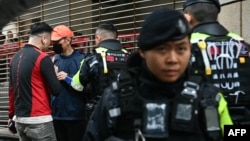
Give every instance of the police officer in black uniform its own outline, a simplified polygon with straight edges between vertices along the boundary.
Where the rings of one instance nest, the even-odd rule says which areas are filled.
[[[173,141],[204,141],[221,140],[223,133],[223,125],[232,123],[227,107],[227,103],[221,93],[202,76],[190,73],[189,60],[191,53],[191,46],[189,38],[189,32],[188,22],[180,11],[163,8],[154,11],[146,18],[143,24],[138,41],[139,51],[130,56],[128,60],[128,70],[121,71],[119,81],[113,82],[111,86],[105,89],[104,93],[90,119],[87,128],[83,141],[147,141],[158,141],[162,140]]]
[[[78,71],[72,78],[66,77],[65,81],[69,84],[77,91],[84,91],[85,95],[86,109],[86,121],[88,121],[89,116],[92,112],[102,93],[104,88],[108,86],[112,81],[116,80],[117,76],[117,72],[121,69],[126,68],[127,57],[129,54],[127,50],[123,48],[123,47],[119,40],[117,40],[118,34],[116,27],[111,23],[102,23],[98,25],[98,26],[95,32],[95,38],[96,48],[93,49],[93,53],[89,54],[86,58],[81,61],[80,69]]]
[[[242,37],[236,34],[229,31],[222,25],[217,21],[218,15],[221,9],[219,0],[187,0],[184,2],[183,9],[184,13],[192,29],[191,42],[193,46],[192,51],[193,56],[192,61],[192,67],[195,70],[205,74],[209,77],[211,82],[216,86],[221,89],[228,103],[230,113],[235,124],[250,124],[250,98],[249,79],[250,75],[249,73],[250,65],[249,50],[249,46]],[[202,53],[202,49],[200,49],[197,45],[199,41],[204,39],[210,42],[210,45],[207,41],[206,49],[207,53]],[[207,74],[208,69],[206,68],[211,68],[211,72]],[[206,62],[210,62],[210,66],[206,65]],[[216,43],[212,46],[210,46],[213,42]],[[227,65],[224,63],[228,63]],[[232,66],[229,64],[233,64]]]

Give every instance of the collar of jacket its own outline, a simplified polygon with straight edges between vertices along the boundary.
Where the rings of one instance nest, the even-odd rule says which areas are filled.
[[[140,92],[142,92],[143,97],[149,97],[154,99],[158,97],[162,97],[172,98],[179,94],[180,94],[183,89],[183,84],[184,82],[187,78],[187,71],[176,81],[172,83],[163,82],[156,78],[148,69],[145,63],[146,62],[143,62],[141,68],[142,69],[140,72],[139,76],[140,88]]]
[[[141,91],[145,97],[151,97],[151,98],[156,96],[156,97],[160,95],[165,95],[166,97],[170,98],[175,96],[180,93],[182,87],[184,82],[190,74],[191,72],[190,67],[188,67],[186,71],[177,81],[173,83],[169,83],[163,82],[159,80],[151,73],[146,65],[145,61],[142,59],[138,52],[135,52],[131,54],[128,59],[127,64],[131,73],[133,73],[134,78],[135,77],[139,77],[136,79],[139,79],[140,87],[142,87]],[[168,95],[166,95],[164,94],[168,93]],[[156,93],[157,91],[157,95],[155,95]],[[152,89],[153,91],[153,92],[151,91]]]
[[[24,48],[33,47],[39,50],[42,50],[36,46],[32,44],[26,44],[25,43]]]
[[[115,39],[108,39],[106,40],[105,40],[99,43],[98,47],[102,47],[112,50],[119,50],[123,49],[123,47],[120,42],[121,41],[119,41]]]
[[[204,33],[210,35],[220,36],[222,35],[226,35],[230,32],[227,29],[218,22],[216,21],[212,21],[208,22],[204,22],[197,25],[193,27],[192,33],[198,32],[200,33]]]

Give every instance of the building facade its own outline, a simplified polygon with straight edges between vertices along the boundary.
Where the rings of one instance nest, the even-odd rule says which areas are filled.
[[[173,8],[181,11],[184,0],[48,0],[38,6],[37,6],[30,9],[24,14],[18,17],[3,28],[1,32],[7,38],[3,39],[0,39],[0,41],[8,40],[7,32],[11,31],[13,40],[13,42],[0,45],[0,83],[7,81],[9,58],[27,42],[29,34],[29,28],[32,23],[40,21],[44,21],[48,23],[52,26],[55,26],[59,24],[66,24],[74,31],[75,35],[73,42],[73,46],[78,49],[80,49],[84,52],[90,52],[94,46],[94,33],[95,29],[99,23],[108,22],[112,23],[117,27],[119,34],[119,39],[128,50],[133,51],[137,49],[137,41],[138,33],[141,27],[140,27],[144,19],[149,13],[155,9],[163,7]],[[220,0],[222,7],[220,15],[218,20],[223,24],[231,31],[240,34],[246,41],[250,42],[250,18],[248,18],[250,9],[250,0]],[[47,53],[53,54],[52,49]]]

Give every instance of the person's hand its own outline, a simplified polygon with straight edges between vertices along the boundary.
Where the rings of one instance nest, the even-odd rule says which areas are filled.
[[[53,64],[55,61],[55,56],[53,56],[51,58]]]
[[[13,133],[11,134],[16,134],[17,132],[15,125],[15,121],[11,119],[9,119],[8,122],[8,126],[9,132]]]
[[[58,80],[63,80],[67,77],[67,73],[63,71],[59,72],[58,71],[57,76]]]
[[[54,65],[54,69],[56,74],[58,74],[58,66]]]
[[[185,13],[184,14],[185,17],[190,24],[191,21],[191,16],[189,14]]]
[[[8,119],[8,127],[13,120],[12,119]]]

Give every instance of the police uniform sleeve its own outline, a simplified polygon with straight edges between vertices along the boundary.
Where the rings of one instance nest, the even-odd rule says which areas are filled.
[[[111,134],[109,131],[108,125],[107,122],[108,106],[108,102],[110,102],[109,98],[109,94],[113,92],[110,91],[110,89],[106,89],[104,92],[95,109],[92,113],[88,122],[88,123],[85,134],[84,135],[84,141],[103,141],[108,138]]]
[[[86,85],[91,79],[95,79],[96,78],[100,75],[99,70],[99,63],[97,59],[97,54],[94,54],[90,55],[90,56],[86,58],[85,62],[82,66],[80,70],[79,78],[81,83],[84,85]]]
[[[230,115],[228,110],[227,103],[227,102],[224,97],[221,93],[219,93],[220,97],[219,103],[218,110],[220,117],[220,126],[222,131],[222,135],[224,135],[224,125],[232,125],[233,123]]]
[[[98,66],[98,62],[95,55],[91,55],[89,56],[83,60],[82,60],[80,68],[76,74],[74,75],[72,79],[68,77],[67,78],[65,81],[72,86],[72,88],[78,91],[82,91],[83,90],[85,85],[90,82],[90,79],[95,78],[97,78],[99,75]]]
[[[70,86],[71,84],[71,87],[77,91],[82,91],[84,88],[83,84],[81,84],[80,79],[80,72],[83,66],[85,60],[83,59],[80,63],[80,68],[77,72],[73,77],[71,80],[71,78],[67,76],[65,80]]]

